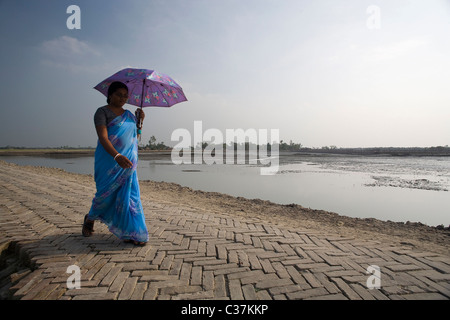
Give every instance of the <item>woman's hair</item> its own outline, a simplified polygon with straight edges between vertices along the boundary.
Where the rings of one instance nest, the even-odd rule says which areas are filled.
[[[111,84],[108,89],[107,102],[109,105],[110,101],[110,96],[118,90],[118,89],[123,88],[127,90],[128,93],[128,88],[124,83],[117,81],[112,83]]]

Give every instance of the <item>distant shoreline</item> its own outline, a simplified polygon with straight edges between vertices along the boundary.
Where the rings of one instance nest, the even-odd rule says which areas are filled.
[[[72,157],[73,156],[77,157],[88,156],[94,156],[95,152],[95,148],[74,149],[48,148],[25,148],[23,149],[0,149],[0,156],[48,156],[50,157],[55,156],[59,157],[68,156]],[[165,151],[153,150],[139,150],[139,154],[164,156],[165,155],[170,156],[171,152],[166,150]]]
[[[373,156],[396,156],[400,157],[413,156],[450,156],[450,147],[447,146],[443,147],[439,146],[437,147],[429,147],[425,148],[421,147],[406,147],[402,148],[396,147],[382,147],[360,148],[346,148],[324,149],[319,149],[303,148],[295,153],[299,154],[306,154],[310,153],[317,154],[348,155]]]
[[[302,148],[298,150],[279,150],[280,156],[291,156],[301,155],[306,156],[337,155],[360,156],[382,156],[405,157],[441,156],[450,156],[450,147],[439,147],[413,147],[409,148],[405,147],[384,147],[362,148],[324,148],[320,149],[310,148]],[[95,148],[0,148],[0,156],[93,156],[95,153]],[[171,150],[149,150],[139,149],[139,155],[154,156],[171,156]]]

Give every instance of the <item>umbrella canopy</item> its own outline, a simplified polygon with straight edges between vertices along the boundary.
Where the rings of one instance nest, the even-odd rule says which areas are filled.
[[[123,82],[128,87],[129,93],[129,97],[127,103],[133,105],[140,107],[146,107],[150,106],[161,107],[170,107],[173,105],[187,100],[181,87],[172,79],[166,75],[153,70],[143,69],[126,68],[118,72],[107,78],[94,87],[97,90],[106,96],[108,91],[109,86],[112,82],[117,81]]]

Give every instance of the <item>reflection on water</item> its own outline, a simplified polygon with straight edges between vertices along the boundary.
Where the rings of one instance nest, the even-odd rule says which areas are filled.
[[[140,180],[148,180],[172,182],[198,190],[218,192],[253,199],[261,199],[283,204],[295,203],[307,207],[336,212],[340,214],[355,217],[397,221],[418,221],[429,225],[450,224],[450,162],[447,157],[418,158],[327,156],[292,156],[280,157],[280,168],[277,175],[269,176],[260,176],[260,168],[256,166],[223,164],[219,165],[173,165],[169,157],[165,159],[139,160],[138,175]],[[72,172],[87,174],[94,174],[94,157],[84,157],[57,159],[38,157],[0,157],[1,160],[26,165],[57,167]]]

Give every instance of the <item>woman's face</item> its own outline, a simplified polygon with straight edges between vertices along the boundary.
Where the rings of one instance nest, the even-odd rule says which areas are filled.
[[[120,88],[114,92],[110,97],[110,105],[114,107],[123,107],[123,105],[127,102],[128,98],[128,91],[124,88]]]

